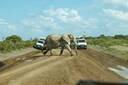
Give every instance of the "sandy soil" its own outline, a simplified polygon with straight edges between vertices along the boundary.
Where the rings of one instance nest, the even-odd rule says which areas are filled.
[[[36,49],[30,48],[24,48],[26,49],[17,50],[7,53],[0,53],[0,61],[1,61],[11,58],[19,56],[30,52],[36,51]]]
[[[76,83],[80,80],[89,80],[108,81],[113,81],[118,82],[126,80],[116,74],[109,70],[108,71],[108,67],[115,67],[118,65],[122,65],[127,67],[128,63],[123,61],[123,60],[117,58],[110,55],[98,52],[92,49],[88,49],[86,50],[79,50],[79,56],[69,56],[69,52],[68,54],[67,51],[61,56],[57,56],[59,50],[55,50],[54,52],[55,56],[50,56],[48,55],[44,56],[40,53],[36,53],[32,55],[29,55],[32,57],[28,58],[22,62],[21,63],[15,62],[15,65],[14,65],[9,68],[7,68],[0,72],[0,85],[76,85]],[[28,55],[23,55],[26,56]]]

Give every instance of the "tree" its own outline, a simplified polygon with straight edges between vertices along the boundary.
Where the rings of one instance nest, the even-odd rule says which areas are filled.
[[[11,36],[6,37],[5,41],[9,41],[15,43],[23,41],[21,40],[23,39],[19,36],[15,35],[11,35]]]
[[[103,34],[102,34],[97,38],[105,38],[107,37]]]
[[[114,38],[117,39],[128,39],[128,35],[115,35]]]

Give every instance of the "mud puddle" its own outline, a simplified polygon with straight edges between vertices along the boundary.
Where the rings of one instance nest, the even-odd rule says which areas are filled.
[[[120,65],[117,65],[116,68],[109,67],[108,69],[111,71],[113,71],[115,73],[128,80],[128,68]]]

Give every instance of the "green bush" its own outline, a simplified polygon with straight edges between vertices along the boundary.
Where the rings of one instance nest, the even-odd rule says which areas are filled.
[[[5,40],[5,41],[9,41],[15,43],[23,41],[22,40],[22,38],[21,37],[16,35],[11,35],[13,36],[8,36]]]
[[[35,42],[36,41],[30,40],[23,41],[21,37],[16,35],[13,35],[6,38],[6,39],[0,42],[0,52],[9,52],[15,50],[17,50],[28,47],[32,47]]]

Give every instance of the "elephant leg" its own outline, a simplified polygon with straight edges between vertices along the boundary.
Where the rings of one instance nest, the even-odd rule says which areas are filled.
[[[69,45],[68,44],[64,47],[66,47],[69,52],[70,52],[71,56],[73,56],[73,54],[71,49]]]
[[[46,54],[49,50],[50,49],[45,49],[47,50],[42,53],[45,55],[46,55]]]
[[[78,46],[75,46],[75,50],[76,56],[78,56],[77,47]]]
[[[42,50],[41,51],[44,55],[44,50]]]
[[[64,51],[64,47],[61,47],[60,55],[62,55],[63,51]]]
[[[44,55],[44,50],[46,50],[46,47],[43,47],[41,50],[41,51]]]
[[[53,55],[52,50],[51,48],[50,50],[50,55],[52,56]]]

